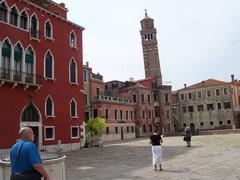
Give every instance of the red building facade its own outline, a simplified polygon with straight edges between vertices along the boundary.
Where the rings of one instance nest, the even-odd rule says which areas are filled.
[[[78,148],[82,134],[83,108],[83,95],[81,90],[83,89],[83,81],[82,76],[83,72],[82,57],[82,32],[84,28],[67,20],[67,10],[64,4],[58,4],[52,1],[16,0],[1,0],[0,3],[0,108],[0,118],[1,122],[0,131],[0,149],[8,149],[17,141],[19,129],[24,126],[30,126],[34,130],[35,136],[35,143],[41,149],[45,149],[54,152],[61,142],[61,150],[70,150]]]

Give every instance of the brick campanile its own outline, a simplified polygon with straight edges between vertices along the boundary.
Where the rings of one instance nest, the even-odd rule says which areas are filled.
[[[146,9],[145,12],[145,16],[143,20],[141,20],[141,28],[140,32],[142,41],[143,55],[144,59],[145,77],[146,78],[152,77],[156,77],[159,79],[159,83],[162,84],[162,78],[160,66],[158,50],[157,34],[157,30],[154,27],[154,20],[148,16]]]

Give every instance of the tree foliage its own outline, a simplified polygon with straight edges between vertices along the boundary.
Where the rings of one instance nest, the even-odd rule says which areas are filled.
[[[85,128],[87,135],[93,136],[95,135],[99,135],[101,131],[102,128],[106,127],[106,124],[105,119],[98,117],[94,118],[92,118],[88,120],[85,124]]]

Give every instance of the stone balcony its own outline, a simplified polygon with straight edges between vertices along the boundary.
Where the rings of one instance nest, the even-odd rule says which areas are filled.
[[[11,85],[12,90],[13,89],[18,86],[21,86],[25,90],[30,87],[34,87],[37,91],[41,86],[41,76],[36,74],[28,73],[20,71],[18,71],[10,69],[0,68],[0,87],[4,85],[4,84],[8,84]]]

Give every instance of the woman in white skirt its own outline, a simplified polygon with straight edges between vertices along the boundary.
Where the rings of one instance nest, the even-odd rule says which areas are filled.
[[[159,171],[160,171],[164,170],[162,168],[162,149],[161,144],[163,141],[161,136],[156,129],[150,137],[150,142],[152,145],[152,161],[154,168],[155,172],[156,171],[158,170],[157,167],[158,164],[159,166]]]

